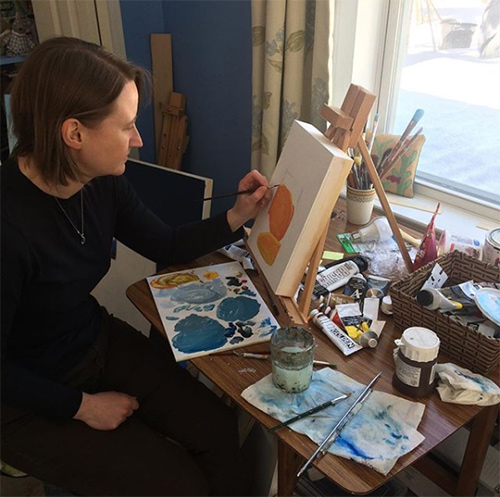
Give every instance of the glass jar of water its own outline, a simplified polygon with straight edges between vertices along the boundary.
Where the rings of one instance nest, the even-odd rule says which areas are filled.
[[[272,375],[273,382],[276,387],[288,393],[298,393],[304,391],[309,387],[312,376],[314,351],[315,343],[313,335],[304,328],[296,327],[285,327],[275,331],[271,339]]]

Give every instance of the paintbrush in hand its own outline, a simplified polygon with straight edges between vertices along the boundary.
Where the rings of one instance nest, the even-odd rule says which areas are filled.
[[[257,190],[264,185],[261,185],[250,188],[251,189],[242,190],[235,192],[205,198],[198,200],[201,201],[205,201],[234,196],[245,194],[251,194],[255,192]],[[268,189],[272,189],[277,187],[280,185],[274,185],[270,186],[267,186]]]

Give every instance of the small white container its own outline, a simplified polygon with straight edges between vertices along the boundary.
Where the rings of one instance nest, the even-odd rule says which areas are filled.
[[[373,210],[376,194],[375,189],[367,190],[358,190],[347,186],[346,196],[347,208],[347,221],[352,224],[361,225],[367,224],[370,221]]]

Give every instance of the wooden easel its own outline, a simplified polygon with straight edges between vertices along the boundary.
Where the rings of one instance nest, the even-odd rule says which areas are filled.
[[[358,148],[367,167],[370,177],[400,250],[409,273],[413,271],[413,265],[400,231],[384,190],[382,184],[363,138],[362,132],[376,98],[376,96],[358,85],[351,84],[340,109],[324,105],[321,114],[330,124],[324,135],[344,152],[349,148]],[[329,221],[321,236],[309,262],[304,288],[299,302],[292,298],[279,296],[281,302],[292,322],[299,325],[308,323],[308,316],[319,264],[321,260],[328,231]]]
[[[158,155],[158,164],[162,166],[177,170],[181,168],[181,163],[182,157],[186,150],[188,139],[186,135],[187,127],[187,117],[185,113],[186,101],[186,95],[175,92],[171,92],[169,98],[169,103],[162,105],[163,120]]]

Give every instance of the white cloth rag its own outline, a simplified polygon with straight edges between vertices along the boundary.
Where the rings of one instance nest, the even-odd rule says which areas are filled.
[[[452,363],[445,363],[436,365],[436,372],[439,378],[439,382],[437,388],[442,401],[450,403],[486,406],[494,405],[500,402],[500,388],[491,380],[479,374],[473,373],[469,370],[458,366]]]
[[[411,451],[423,441],[424,437],[416,429],[423,415],[425,406],[384,392],[373,391],[360,410],[347,424],[335,442],[330,448],[329,452],[344,458],[353,460],[386,474],[393,468],[399,457]],[[277,419],[284,421],[338,396],[342,393],[351,393],[350,397],[313,415],[304,418],[288,426],[292,430],[306,435],[317,444],[321,443],[352,404],[365,386],[341,373],[328,368],[324,368],[319,371],[315,371],[310,385],[306,391],[296,394],[285,393],[274,386],[271,375],[266,376],[243,391],[241,395],[248,402]]]

